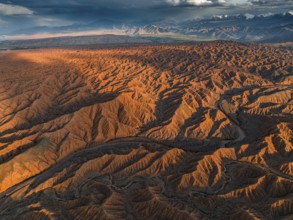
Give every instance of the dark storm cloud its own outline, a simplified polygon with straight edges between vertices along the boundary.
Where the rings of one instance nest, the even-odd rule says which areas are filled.
[[[121,25],[138,25],[163,22],[172,20],[176,21],[196,18],[201,17],[209,17],[218,14],[248,13],[255,14],[265,12],[267,13],[284,12],[292,9],[292,0],[277,0],[273,1],[267,0],[62,0],[16,0],[4,1],[0,0],[0,34],[14,34],[42,32],[71,31],[75,31],[103,28],[110,28]]]

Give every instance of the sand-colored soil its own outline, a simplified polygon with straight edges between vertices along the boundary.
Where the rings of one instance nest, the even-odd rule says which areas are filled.
[[[51,49],[1,52],[0,56],[0,219],[221,219],[293,219],[293,54],[291,50],[252,45],[244,45],[236,43],[213,42],[193,45],[161,46],[139,46],[103,49]]]

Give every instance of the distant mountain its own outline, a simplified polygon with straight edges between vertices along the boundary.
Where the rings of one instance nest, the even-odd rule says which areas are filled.
[[[99,45],[104,45],[127,44],[146,43],[150,43],[150,40],[144,38],[134,37],[123,35],[96,35],[94,36],[88,36],[66,37],[61,37],[42,39],[24,40],[20,40],[6,41],[0,42],[0,49],[19,49],[36,48],[57,47],[76,46]]]
[[[138,35],[151,34],[151,35],[160,34],[161,31],[159,27],[155,25],[147,25],[145,26],[136,28],[132,34],[134,35]]]
[[[128,29],[125,33],[136,36],[141,35],[155,35],[157,36],[167,34],[177,34],[189,36],[200,39],[207,39],[230,40],[245,42],[286,42],[293,41],[293,12],[289,12],[284,14],[264,15],[255,16],[250,14],[229,16],[227,15],[217,16],[207,19],[200,19],[190,20],[174,24],[166,23],[161,23],[154,25],[148,25],[134,28],[132,27]]]
[[[117,31],[120,33],[125,34],[131,36],[137,36],[154,35],[158,35],[165,32],[165,29],[162,24],[161,26],[156,25],[152,25],[136,26],[124,26],[124,25],[120,27],[116,27],[112,29]]]
[[[188,39],[184,37],[175,35],[173,37],[172,33],[166,35],[165,36],[163,32],[153,30],[149,27],[142,28],[134,28],[127,30],[126,28],[120,35],[108,34],[99,35],[83,36],[76,36],[56,37],[40,39],[11,40],[0,41],[0,50],[28,49],[47,48],[55,47],[56,48],[60,47],[85,46],[89,46],[114,45],[112,46],[119,45],[146,44],[176,43],[182,43],[190,41],[195,41],[199,39]]]
[[[228,40],[233,40],[249,42],[282,42],[293,41],[293,18],[292,11],[284,14],[279,14],[267,16],[262,15],[256,16],[251,15],[221,16],[217,16],[210,19],[195,20],[191,20],[180,23],[175,26],[169,28],[169,32],[178,33],[186,35],[192,35],[203,38],[211,38],[215,39]]]
[[[81,46],[87,45],[118,44],[149,43],[167,43],[208,40],[230,40],[242,42],[273,43],[293,42],[293,12],[287,12],[289,13],[271,15],[267,16],[263,15],[256,16],[247,14],[243,15],[227,16],[229,15],[215,16],[209,19],[202,19],[190,20],[178,23],[173,23],[169,21],[167,23],[161,22],[160,23],[141,26],[122,26],[113,28],[119,35],[108,34],[106,35],[81,36],[75,37],[65,37],[31,40],[4,41],[0,42],[0,49],[18,49],[46,47]]]

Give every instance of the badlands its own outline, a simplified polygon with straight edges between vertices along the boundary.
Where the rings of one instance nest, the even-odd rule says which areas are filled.
[[[0,53],[0,219],[184,219],[293,219],[293,49],[215,41],[204,43],[167,45],[144,45],[91,48],[44,49],[4,51]]]

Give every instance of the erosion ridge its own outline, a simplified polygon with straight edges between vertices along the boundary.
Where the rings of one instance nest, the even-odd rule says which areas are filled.
[[[135,46],[94,49],[47,49],[0,52],[0,219],[220,219],[291,219],[293,211],[293,165],[292,161],[293,119],[293,79],[292,74],[293,50],[256,45],[248,45],[230,42],[211,42],[190,45]]]

